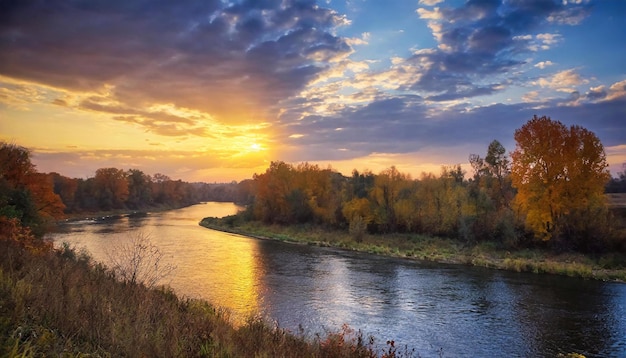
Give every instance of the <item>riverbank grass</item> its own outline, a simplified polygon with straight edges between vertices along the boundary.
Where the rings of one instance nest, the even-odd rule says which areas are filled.
[[[268,225],[255,221],[246,221],[235,215],[223,218],[204,218],[199,225],[212,229],[263,239],[277,240],[285,242],[330,247],[387,256],[443,263],[461,264],[519,272],[530,272],[540,274],[554,274],[575,277],[626,282],[626,255],[617,253],[606,254],[594,257],[576,253],[557,254],[537,249],[526,249],[514,251],[500,249],[495,243],[483,242],[472,245],[465,245],[457,240],[413,234],[393,234],[381,235],[364,234],[357,240],[345,230],[331,230],[311,224],[282,226],[278,225]]]
[[[66,246],[56,250],[47,245],[35,250],[13,240],[0,237],[0,357],[41,357],[45,356],[80,357],[275,357],[377,357],[372,339],[367,339],[359,332],[344,328],[336,333],[308,338],[287,331],[258,317],[252,317],[241,324],[233,324],[228,314],[204,301],[178,297],[167,287],[149,288],[143,285],[119,281],[111,271]]]

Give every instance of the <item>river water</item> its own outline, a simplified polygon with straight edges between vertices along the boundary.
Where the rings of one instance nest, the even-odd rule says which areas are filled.
[[[552,357],[560,353],[576,352],[591,357],[626,357],[626,284],[610,283],[554,276],[499,271],[455,265],[424,263],[323,248],[261,240],[210,230],[199,226],[198,222],[205,216],[226,216],[240,209],[231,203],[207,203],[171,211],[151,214],[141,217],[80,221],[63,225],[57,233],[50,234],[56,245],[66,242],[73,246],[86,249],[93,258],[106,264],[114,247],[136,233],[150,236],[152,243],[159,247],[165,260],[177,267],[165,281],[180,295],[204,299],[231,312],[234,321],[256,314],[262,314],[295,333],[313,334],[339,331],[346,324],[376,338],[381,347],[391,338],[401,347],[407,346],[423,357]]]

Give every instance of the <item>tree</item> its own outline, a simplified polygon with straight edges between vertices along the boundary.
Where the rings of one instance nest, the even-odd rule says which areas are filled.
[[[592,132],[579,126],[572,126],[568,128],[559,121],[554,121],[547,117],[534,117],[515,132],[516,149],[512,154],[511,178],[513,186],[518,189],[516,201],[525,217],[526,226],[534,232],[536,237],[547,241],[555,238],[573,241],[594,225],[593,219],[607,206],[604,199],[604,187],[610,177],[603,147],[597,136]]]
[[[506,149],[499,141],[494,140],[489,144],[485,159],[475,154],[470,154],[470,163],[474,169],[474,177],[469,186],[469,196],[474,208],[474,217],[472,230],[474,235],[477,239],[487,239],[496,240],[507,245],[515,245],[517,238],[515,234],[515,224],[510,206],[514,193],[511,183],[510,170],[510,162],[506,154]]]
[[[383,231],[390,232],[396,231],[397,225],[396,202],[398,201],[401,190],[408,185],[411,176],[399,172],[394,165],[378,174],[375,178],[374,186],[371,192],[372,201],[375,205],[376,211],[375,221],[382,227]]]
[[[46,221],[62,218],[64,206],[59,196],[54,193],[52,177],[37,172],[30,158],[30,152],[25,148],[12,144],[0,142],[0,216],[19,219],[21,225],[30,227],[36,236],[43,236],[43,227]]]
[[[53,172],[53,173],[48,174],[52,179],[54,187],[54,192],[59,195],[67,210],[69,212],[76,210],[78,208],[78,204],[76,199],[76,195],[78,188],[79,179],[75,179],[63,176],[57,173]]]
[[[128,183],[128,193],[127,206],[132,209],[138,209],[152,204],[152,182],[151,178],[140,170],[135,169],[131,169],[126,172],[126,176]]]
[[[255,174],[254,179],[257,189],[254,206],[254,214],[256,218],[269,223],[278,223],[285,224],[289,223],[294,214],[291,205],[296,204],[302,204],[302,201],[295,203],[296,195],[291,192],[296,190],[294,181],[295,173],[293,166],[281,161],[271,162],[270,167],[262,174]]]
[[[97,196],[99,208],[105,210],[124,208],[125,202],[128,198],[129,192],[129,185],[124,171],[116,168],[102,168],[97,170],[94,179],[94,186],[95,196]]]

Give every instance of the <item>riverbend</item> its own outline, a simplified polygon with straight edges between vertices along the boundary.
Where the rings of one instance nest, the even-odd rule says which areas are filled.
[[[589,356],[624,356],[626,352],[626,285],[552,275],[539,275],[403,259],[310,245],[292,245],[272,240],[263,240],[211,230],[198,226],[201,217],[230,215],[238,210],[233,204],[208,203],[173,211],[94,222],[76,222],[66,225],[65,230],[51,237],[57,245],[67,242],[78,248],[84,247],[96,261],[107,263],[107,251],[137,233],[148,233],[164,255],[164,259],[178,267],[166,283],[180,296],[205,300],[230,313],[232,319],[245,323],[250,315],[265,317],[286,330],[312,338],[341,330],[344,325],[361,330],[365,337],[375,336],[378,351],[385,348],[385,341],[392,340],[401,349],[407,345],[422,357],[529,356],[553,356],[574,352]]]

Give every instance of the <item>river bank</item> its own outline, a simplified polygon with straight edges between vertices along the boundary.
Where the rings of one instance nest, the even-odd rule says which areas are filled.
[[[362,334],[347,328],[341,331],[312,339],[296,335],[258,318],[251,317],[241,326],[232,324],[228,313],[202,300],[181,298],[167,287],[149,287],[139,284],[119,281],[107,268],[68,247],[54,250],[41,241],[42,247],[35,250],[9,238],[0,237],[0,356],[15,357],[61,356],[68,357],[97,356],[143,356],[166,357],[196,356],[201,357],[273,357],[277,356],[338,357],[375,357],[379,354]]]
[[[536,249],[525,249],[516,251],[499,249],[495,243],[483,242],[469,246],[453,239],[429,237],[413,234],[364,235],[361,241],[357,242],[348,232],[336,230],[332,231],[313,225],[290,226],[266,225],[259,222],[249,222],[241,220],[236,216],[221,218],[205,218],[200,222],[201,226],[215,230],[264,239],[342,249],[392,257],[443,263],[467,265],[519,272],[530,272],[540,274],[552,274],[608,281],[626,282],[626,254],[612,253],[594,256],[571,252],[558,254]]]

